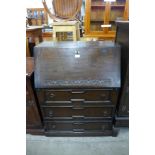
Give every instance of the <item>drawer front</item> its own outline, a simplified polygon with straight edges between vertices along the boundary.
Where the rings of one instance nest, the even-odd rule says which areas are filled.
[[[44,119],[47,119],[59,117],[74,117],[78,116],[83,117],[112,117],[113,113],[113,108],[111,107],[84,107],[80,108],[72,107],[44,107],[42,108]]]
[[[102,131],[107,130],[112,130],[112,123],[108,122],[74,122],[68,121],[58,122],[54,121],[56,122],[45,122],[45,130],[62,131],[67,131],[82,132],[90,130]]]
[[[110,106],[114,106],[111,101],[86,101],[83,99],[72,99],[69,101],[46,101],[41,105],[42,107],[46,106],[63,107],[68,107],[66,106],[71,107],[79,108],[86,107],[97,107]]]
[[[84,99],[89,101],[93,101],[97,100],[98,101],[111,100],[111,90],[64,90],[60,91],[54,90],[45,90],[44,93],[44,97],[45,101],[67,101],[73,99]]]

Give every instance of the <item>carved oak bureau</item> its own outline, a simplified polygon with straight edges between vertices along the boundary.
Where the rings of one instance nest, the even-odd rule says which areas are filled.
[[[35,87],[41,110],[43,117],[44,128],[46,136],[107,136],[114,135],[113,120],[116,105],[118,96],[118,91],[120,87],[120,46],[111,42],[77,42],[44,42],[34,47],[35,67],[34,77],[35,83]]]

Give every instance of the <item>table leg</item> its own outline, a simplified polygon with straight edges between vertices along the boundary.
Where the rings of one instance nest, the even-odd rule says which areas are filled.
[[[80,25],[81,24],[77,23],[77,30],[78,40],[80,40]]]
[[[26,57],[31,57],[29,46],[29,40],[30,39],[26,38]]]

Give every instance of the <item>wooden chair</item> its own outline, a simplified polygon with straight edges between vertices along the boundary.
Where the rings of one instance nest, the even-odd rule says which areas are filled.
[[[82,4],[82,0],[53,0],[53,3],[52,3],[55,13],[56,14],[52,14],[48,8],[45,0],[43,0],[43,5],[46,11],[49,15],[49,17],[55,21],[63,21],[76,20],[76,15],[80,12]]]
[[[53,24],[53,39],[54,41],[63,40],[67,40],[67,32],[72,32],[73,36],[73,40],[76,41],[80,39],[80,33],[79,22],[76,21],[77,19],[77,15],[80,11],[82,4],[82,0],[53,0],[53,3],[52,3],[54,10],[55,14],[52,14],[49,10],[48,8],[45,0],[43,0],[43,4],[46,11],[49,15],[55,22]],[[60,36],[58,36],[58,33],[62,35]],[[71,21],[72,20],[73,20],[75,21]]]

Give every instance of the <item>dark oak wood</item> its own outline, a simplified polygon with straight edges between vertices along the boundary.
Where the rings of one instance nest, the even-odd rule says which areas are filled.
[[[121,117],[117,116],[115,118],[115,127],[129,127],[129,117],[124,117],[126,116]]]
[[[46,127],[45,131],[49,131],[52,130],[53,132],[62,131],[69,131],[78,132],[82,131],[80,132],[91,131],[101,131],[112,130],[113,127],[112,122],[111,120],[106,120],[102,119],[104,120],[85,120],[75,121],[71,120],[67,121],[68,120],[63,121],[65,120],[49,121],[45,121]]]
[[[120,86],[120,47],[111,42],[84,42],[78,41],[80,42],[62,42],[58,43],[44,42],[40,44],[34,48],[35,63],[35,87],[38,88],[68,88],[108,88],[112,87],[119,88]]]
[[[122,86],[123,86],[125,81],[125,77],[127,72],[129,61],[129,21],[117,21],[116,23],[117,27],[116,34],[116,38],[115,42],[119,44],[120,44],[121,48],[121,78]]]
[[[129,126],[129,23],[128,21],[124,22],[125,21],[120,21],[116,23],[118,24],[117,25],[116,42],[119,43],[121,46],[121,81],[122,81],[120,93],[119,100],[117,107],[116,116],[116,126],[125,126],[123,127]]]
[[[127,69],[126,79],[125,77],[125,82],[121,91],[120,94],[119,103],[118,101],[119,105],[118,103],[117,108],[115,119],[115,126],[120,127],[129,127],[129,73]]]
[[[125,117],[129,116],[129,73],[127,69],[127,74],[125,79],[125,83],[124,83],[120,96],[121,94],[119,106],[118,109],[118,116],[125,116]]]
[[[71,117],[73,118],[77,116],[80,116],[84,118],[95,117],[112,117],[113,110],[113,106],[112,105],[110,106],[103,106],[103,105],[99,107],[88,107],[88,104],[87,107],[82,106],[76,107],[75,106],[69,107],[58,107],[42,106],[43,113],[44,117],[44,119],[54,118],[55,119],[61,117],[65,118],[69,118]]]
[[[37,134],[41,134],[43,133],[42,124],[41,118],[40,115],[38,108],[37,101],[34,90],[32,84],[33,77],[34,65],[34,59],[30,57],[27,57],[26,62],[26,129],[27,133]]]
[[[111,101],[112,99],[112,97],[113,89],[83,89],[85,90],[81,89],[43,89],[45,90],[40,89],[39,93],[43,96],[45,101],[47,102],[54,101],[64,101],[76,99],[78,98],[79,99],[84,99],[86,101],[90,101],[88,100],[94,101],[92,100],[97,101]]]
[[[120,47],[112,42],[68,42],[52,43],[45,42],[35,47],[35,85],[36,91],[42,114],[45,130],[45,134],[49,136],[103,136],[116,135],[114,131],[113,124],[113,119],[118,96],[118,90],[120,86]]]

